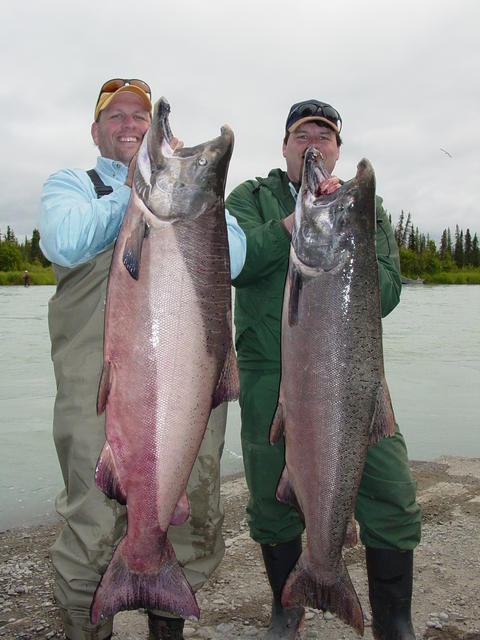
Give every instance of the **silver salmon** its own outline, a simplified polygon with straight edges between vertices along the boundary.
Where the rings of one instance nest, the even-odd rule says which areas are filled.
[[[104,364],[97,402],[97,413],[106,412],[106,443],[96,467],[95,482],[106,495],[127,506],[127,529],[100,581],[91,608],[92,624],[123,609],[144,608],[166,610],[179,617],[199,619],[197,601],[180,567],[166,533],[170,525],[182,523],[190,516],[186,488],[212,408],[224,401],[238,397],[239,380],[232,340],[230,267],[224,204],[225,179],[233,147],[233,132],[225,125],[218,138],[192,148],[173,149],[168,119],[170,107],[164,98],[155,105],[152,123],[139,150],[130,201],[115,245],[108,283],[105,319]]]
[[[282,316],[282,371],[278,405],[270,433],[271,443],[285,436],[286,465],[277,489],[277,498],[298,508],[305,521],[307,545],[283,587],[282,604],[287,607],[299,604],[333,612],[363,635],[363,612],[342,556],[342,548],[353,513],[369,444],[395,432],[394,417],[384,371],[382,345],[381,313],[375,238],[375,175],[370,163],[364,159],[359,163],[356,177],[343,185],[332,195],[317,197],[318,185],[328,175],[316,150],[310,147],[305,156],[302,184],[296,206]]]

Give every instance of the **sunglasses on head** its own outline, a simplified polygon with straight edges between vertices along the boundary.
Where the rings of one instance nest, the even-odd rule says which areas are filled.
[[[317,101],[302,102],[292,110],[289,119],[290,122],[295,115],[294,122],[302,118],[317,115],[323,117],[333,123],[337,127],[339,134],[342,127],[342,120],[340,115],[335,108],[330,105],[329,104]]]
[[[119,78],[106,81],[102,86],[96,104],[97,106],[103,93],[113,93],[122,87],[128,85],[135,86],[143,90],[148,96],[151,101],[151,89],[147,83],[139,79],[121,79]]]

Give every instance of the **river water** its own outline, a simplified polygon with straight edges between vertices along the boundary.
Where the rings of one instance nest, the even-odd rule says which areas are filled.
[[[455,285],[449,286],[404,286],[401,304],[384,321],[384,347],[386,372],[398,423],[406,439],[411,460],[431,460],[441,455],[480,456],[480,405],[478,399],[480,383],[480,287]],[[51,428],[55,388],[47,323],[48,301],[55,291],[54,287],[0,287],[0,342],[1,346],[0,395],[0,530],[20,525],[40,522],[54,513],[54,498],[63,485],[51,434]],[[232,403],[229,407],[225,453],[222,460],[222,474],[227,475],[241,470],[240,424],[238,403]]]

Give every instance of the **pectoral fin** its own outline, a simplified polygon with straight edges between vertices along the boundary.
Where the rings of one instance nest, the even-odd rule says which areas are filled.
[[[148,225],[147,225],[143,214],[139,214],[137,222],[132,226],[130,234],[126,241],[123,254],[123,263],[130,274],[135,280],[138,280],[140,268],[142,248],[144,239],[148,233]]]
[[[97,415],[101,415],[104,411],[107,403],[109,393],[112,385],[113,379],[113,369],[112,365],[110,361],[105,361],[103,368],[97,396]]]
[[[298,270],[292,265],[289,275],[290,281],[290,286],[288,306],[288,321],[289,327],[298,324],[298,310],[300,294],[302,287],[302,277]]]

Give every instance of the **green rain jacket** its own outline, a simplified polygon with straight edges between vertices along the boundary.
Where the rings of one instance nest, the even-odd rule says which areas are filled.
[[[239,367],[248,370],[279,371],[281,362],[280,351],[280,334],[283,294],[289,258],[290,239],[280,221],[295,209],[295,200],[290,190],[287,173],[279,169],[273,169],[266,178],[246,181],[233,190],[226,201],[226,206],[231,214],[235,216],[247,239],[247,251],[245,264],[241,273],[232,283],[236,287],[235,312],[236,345]],[[383,318],[399,303],[401,288],[399,252],[392,229],[382,205],[382,199],[377,196],[376,208],[377,222],[376,238],[382,313]]]

